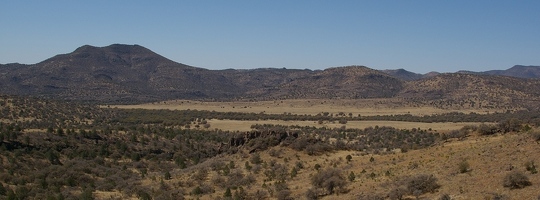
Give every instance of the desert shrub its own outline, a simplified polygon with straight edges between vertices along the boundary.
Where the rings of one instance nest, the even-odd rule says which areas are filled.
[[[318,194],[317,189],[313,188],[309,188],[304,195],[305,195],[306,199],[309,200],[314,200],[318,199]]]
[[[497,127],[492,125],[482,124],[478,126],[478,132],[482,135],[491,135],[497,133]]]
[[[406,186],[409,193],[414,195],[417,196],[420,194],[422,194],[430,192],[436,192],[434,191],[440,187],[440,186],[437,182],[437,178],[432,175],[422,174],[407,178],[409,179],[404,180],[406,181]]]
[[[540,142],[540,131],[536,130],[538,131],[533,131],[531,134],[533,139],[538,142],[539,140]]]
[[[276,179],[280,181],[284,181],[286,178],[290,177],[289,171],[286,165],[275,163],[275,161],[273,161],[268,165],[270,165],[268,169],[264,171],[264,173],[266,176],[268,180],[272,180]]]
[[[443,135],[445,137],[442,139],[457,138],[462,138],[466,137],[469,133],[469,129],[465,129],[465,127],[459,130],[455,130],[451,131],[450,132]]]
[[[253,164],[261,164],[263,162],[259,154],[257,153],[253,153],[255,154],[252,154],[250,158],[250,162]]]
[[[164,177],[162,177],[166,180],[170,180],[172,177],[169,171],[167,171],[164,173]]]
[[[147,192],[143,190],[139,190],[137,193],[137,197],[141,200],[150,200],[152,199],[151,195],[147,193]]]
[[[268,152],[269,155],[273,157],[280,157],[282,153],[282,150],[270,149]]]
[[[347,155],[346,158],[347,162],[350,162],[352,160],[352,156],[351,155]]]
[[[291,192],[286,182],[282,181],[278,181],[274,183],[274,188],[276,192],[276,198],[280,200],[289,200],[294,199],[290,197],[291,193]]]
[[[534,161],[531,160],[531,161],[526,162],[525,164],[526,170],[530,172],[531,174],[535,174],[538,173],[538,172],[535,165]]]
[[[6,195],[7,191],[5,187],[4,187],[2,183],[0,183],[0,195]]]
[[[226,182],[225,178],[222,177],[224,176],[216,175],[212,177],[211,182],[213,184],[216,186],[218,186],[222,188],[225,188],[227,186],[227,182]]]
[[[406,189],[402,187],[396,187],[389,192],[388,197],[389,199],[394,200],[399,200],[403,199],[403,196],[407,194],[407,189]]]
[[[489,196],[484,199],[497,200],[505,200],[509,199],[509,197],[505,195],[496,193],[492,193],[490,197]]]
[[[355,182],[354,181],[356,177],[356,176],[353,171],[351,171],[348,176],[348,180],[351,182]]]
[[[233,199],[238,200],[243,200],[247,199],[248,194],[247,193],[242,187],[240,187],[234,192]]]
[[[84,189],[82,193],[80,194],[80,198],[78,199],[85,200],[93,200],[94,198],[92,192],[93,194],[93,189],[89,188],[85,188],[87,189]],[[18,198],[21,199],[26,199],[24,198]],[[18,195],[18,192],[17,193]]]
[[[251,184],[255,182],[256,181],[254,175],[250,174],[249,175],[245,175],[239,170],[233,170],[228,176],[227,182],[227,186],[229,187],[233,187],[246,186]]]
[[[268,192],[264,190],[259,190],[255,191],[252,195],[253,199],[261,200],[266,199],[268,199]]]
[[[215,160],[211,160],[209,163],[209,165],[210,169],[214,171],[218,171],[222,169],[224,166],[226,164],[221,161]]]
[[[192,180],[197,181],[203,181],[207,178],[208,174],[208,170],[205,168],[201,168],[195,172],[191,177]]]
[[[499,129],[505,133],[510,132],[516,132],[521,130],[522,128],[522,122],[519,120],[515,118],[510,118],[512,119],[506,119],[498,123],[498,125]]]
[[[201,184],[199,187],[202,193],[203,194],[207,194],[214,193],[214,190],[212,186],[208,184]]]
[[[231,198],[232,196],[231,189],[229,188],[227,188],[225,194],[224,192],[224,197],[227,198]]]
[[[450,195],[446,194],[442,194],[439,198],[439,200],[451,200],[451,199]]]
[[[532,184],[529,180],[527,176],[521,172],[517,171],[512,171],[505,176],[503,180],[503,186],[512,189],[519,189],[523,188]]]
[[[467,160],[463,160],[458,164],[459,172],[461,173],[465,173],[469,171],[470,170],[469,166],[470,168],[470,165]]]
[[[312,177],[312,185],[316,188],[322,188],[326,190],[327,194],[340,193],[338,192],[344,191],[347,185],[347,182],[341,170],[334,168],[331,168],[320,171]]]
[[[196,186],[198,187],[193,188],[191,192],[192,195],[199,195],[203,194],[202,188],[200,186]]]
[[[291,196],[291,191],[287,189],[285,190],[281,190],[277,192],[276,197],[279,200],[292,200],[293,198]]]
[[[357,200],[383,200],[387,198],[383,195],[379,194],[362,194],[356,197]]]

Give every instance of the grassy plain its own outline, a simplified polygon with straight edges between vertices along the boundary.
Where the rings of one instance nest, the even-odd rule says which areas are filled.
[[[110,107],[124,108],[128,109],[133,108],[149,109],[194,110],[204,110],[220,112],[236,112],[255,113],[278,114],[288,113],[302,115],[314,115],[325,112],[336,114],[342,112],[348,115],[350,112],[354,116],[363,115],[361,116],[389,115],[408,114],[421,116],[426,115],[439,114],[451,112],[460,112],[467,113],[474,112],[482,114],[499,111],[494,109],[441,109],[429,106],[407,103],[394,99],[364,99],[356,100],[334,99],[294,99],[292,100],[260,101],[255,102],[247,101],[223,102],[207,102],[188,100],[176,100],[135,105],[111,105]]]
[[[291,100],[261,101],[253,102],[247,101],[225,102],[207,102],[188,100],[176,100],[143,104],[135,105],[112,105],[111,108],[132,109],[140,109],[203,110],[221,112],[231,112],[254,113],[277,114],[289,113],[300,115],[317,115],[325,112],[336,115],[340,113],[347,115],[358,116],[394,115],[407,114],[419,116],[457,112],[467,113],[474,112],[482,114],[496,112],[500,110],[472,109],[451,110],[438,108],[427,106],[421,106],[403,103],[395,99],[371,99],[355,100],[333,99],[295,99]],[[228,120],[218,120],[214,119],[207,121],[211,124],[211,128],[234,131],[247,131],[251,130],[250,126],[254,124],[268,124],[293,125],[338,128],[345,126],[348,128],[364,128],[378,126],[389,126],[401,129],[410,129],[415,128],[436,130],[441,132],[459,129],[467,125],[479,125],[479,123],[433,123],[411,122],[383,121],[348,121],[347,124],[340,124],[336,121],[332,122],[325,121],[322,125],[314,121],[288,121],[268,120],[250,121]]]

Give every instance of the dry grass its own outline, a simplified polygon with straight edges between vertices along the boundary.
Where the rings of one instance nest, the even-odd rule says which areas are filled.
[[[452,199],[492,199],[496,196],[504,196],[510,199],[536,199],[540,193],[540,175],[525,171],[524,163],[531,161],[539,163],[540,147],[538,143],[533,140],[529,133],[514,134],[487,136],[472,136],[461,141],[457,140],[449,141],[425,149],[409,151],[405,153],[397,153],[391,152],[381,155],[372,155],[357,151],[343,151],[331,152],[318,156],[310,156],[302,152],[298,152],[286,147],[275,147],[260,153],[262,160],[267,163],[273,160],[288,167],[289,171],[298,162],[303,163],[304,168],[298,171],[297,176],[287,181],[293,199],[305,199],[305,193],[311,186],[311,178],[317,172],[313,167],[318,164],[325,168],[336,168],[341,170],[346,177],[352,170],[357,176],[356,180],[348,185],[349,190],[346,194],[332,195],[326,196],[321,199],[354,199],[359,196],[367,194],[378,194],[385,197],[399,180],[405,177],[420,174],[431,174],[435,176],[441,186],[436,192],[420,195],[421,199],[437,199],[443,194],[449,194]],[[253,173],[244,169],[244,163],[249,160],[251,155],[244,152],[231,155],[223,155],[187,169],[177,169],[172,172],[173,179],[165,182],[172,185],[182,182],[187,182],[192,174],[200,168],[208,167],[210,163],[217,160],[227,163],[231,160],[235,161],[236,166],[246,174]],[[511,168],[525,173],[533,184],[522,189],[511,189],[503,187],[503,179]],[[263,167],[260,173],[255,174],[256,183],[246,186],[245,190],[251,194],[258,190],[265,191],[273,185],[274,181],[264,181]],[[198,198],[203,199],[215,199],[224,195],[226,189],[214,185],[215,193],[199,196],[185,194],[188,199]],[[465,159],[470,165],[470,170],[465,173],[459,173],[459,164]],[[144,183],[155,186],[159,184],[160,174],[155,174],[153,180],[149,179]],[[220,176],[217,172],[211,171],[203,183],[212,184],[212,177]],[[346,155],[352,155],[351,163],[346,161]],[[272,156],[271,151],[281,153]],[[405,199],[415,199],[412,195]],[[372,156],[374,161],[369,161]]]
[[[356,100],[322,99],[294,99],[292,100],[260,101],[256,102],[241,101],[235,102],[205,102],[189,100],[177,100],[136,105],[112,105],[109,107],[126,108],[159,109],[184,110],[190,109],[215,111],[220,112],[237,112],[256,113],[279,114],[287,113],[303,115],[305,114],[314,115],[324,112],[335,114],[342,112],[346,114],[352,113],[355,116],[362,115],[362,116],[385,115],[409,114],[416,115],[428,115],[452,112],[460,112],[467,113],[474,112],[482,114],[501,110],[475,109],[442,109],[426,106],[419,106],[406,104],[396,99],[360,99]]]

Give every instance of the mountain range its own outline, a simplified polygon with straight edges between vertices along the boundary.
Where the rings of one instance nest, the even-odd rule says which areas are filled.
[[[461,71],[454,73],[438,73],[418,74],[401,69],[395,70],[377,70],[362,66],[333,67],[323,70],[307,70],[276,68],[210,70],[174,62],[144,47],[137,45],[114,44],[106,47],[83,46],[70,53],[57,55],[36,64],[28,65],[15,63],[0,65],[0,94],[34,96],[66,100],[87,101],[101,103],[136,103],[176,99],[235,100],[270,100],[292,98],[340,98],[353,99],[376,98],[398,98],[443,106],[448,104],[468,106],[529,107],[536,107],[540,95],[540,66],[522,66],[518,65],[506,70],[497,70],[482,72]]]

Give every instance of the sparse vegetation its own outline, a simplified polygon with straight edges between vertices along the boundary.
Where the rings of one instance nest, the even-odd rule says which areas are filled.
[[[445,176],[445,183],[470,176],[456,176],[456,162],[463,158],[468,158],[457,163],[458,173],[470,172],[470,165],[475,166],[471,178],[487,172],[485,165],[478,164],[478,156],[486,163],[484,155],[493,153],[498,148],[511,148],[512,141],[503,141],[494,149],[473,145],[469,147],[475,154],[464,154],[456,151],[452,145],[474,141],[481,142],[503,138],[505,126],[491,122],[486,124],[497,129],[487,137],[478,136],[479,128],[474,126],[466,127],[456,133],[419,128],[407,129],[379,126],[364,128],[350,128],[351,121],[360,119],[353,115],[330,113],[317,116],[306,116],[287,113],[272,115],[276,119],[325,119],[325,124],[334,123],[338,128],[291,125],[254,124],[249,132],[224,131],[216,128],[205,128],[204,125],[213,123],[218,115],[224,119],[235,118],[238,113],[225,114],[221,112],[156,110],[150,111],[112,109],[74,103],[67,106],[55,101],[21,99],[5,100],[2,109],[4,118],[0,122],[0,197],[47,199],[57,198],[74,199],[114,199],[122,196],[128,198],[153,199],[212,198],[263,199],[267,198],[288,199],[308,198],[315,199],[330,195],[337,195],[344,198],[361,198],[380,199],[384,196],[395,199],[417,197],[444,198],[437,190],[454,194],[445,186],[440,187],[433,175],[403,177],[411,174],[430,171],[438,176]],[[534,142],[530,138],[537,129],[532,123],[531,134],[521,134],[525,139],[516,139],[520,152],[529,155],[529,160],[521,160],[528,174],[535,174],[536,166],[530,156],[536,151],[528,152],[523,146]],[[527,131],[524,127],[532,118],[520,117],[519,123],[509,121],[501,124],[521,124],[519,129],[505,129],[511,132]],[[266,116],[263,114],[246,114],[239,118],[252,119]],[[348,127],[339,127],[339,117],[347,117]],[[397,181],[401,183],[399,187],[388,187],[384,183]],[[515,113],[485,115],[488,117],[514,115]],[[298,186],[310,181],[312,189]],[[359,190],[370,190],[370,194],[358,194]],[[470,195],[465,187],[460,196]],[[429,148],[433,155],[424,152],[423,148]],[[42,109],[45,104],[53,110]],[[507,137],[519,137],[518,133]],[[518,186],[504,186],[512,189]],[[64,112],[64,108],[74,110]]]

